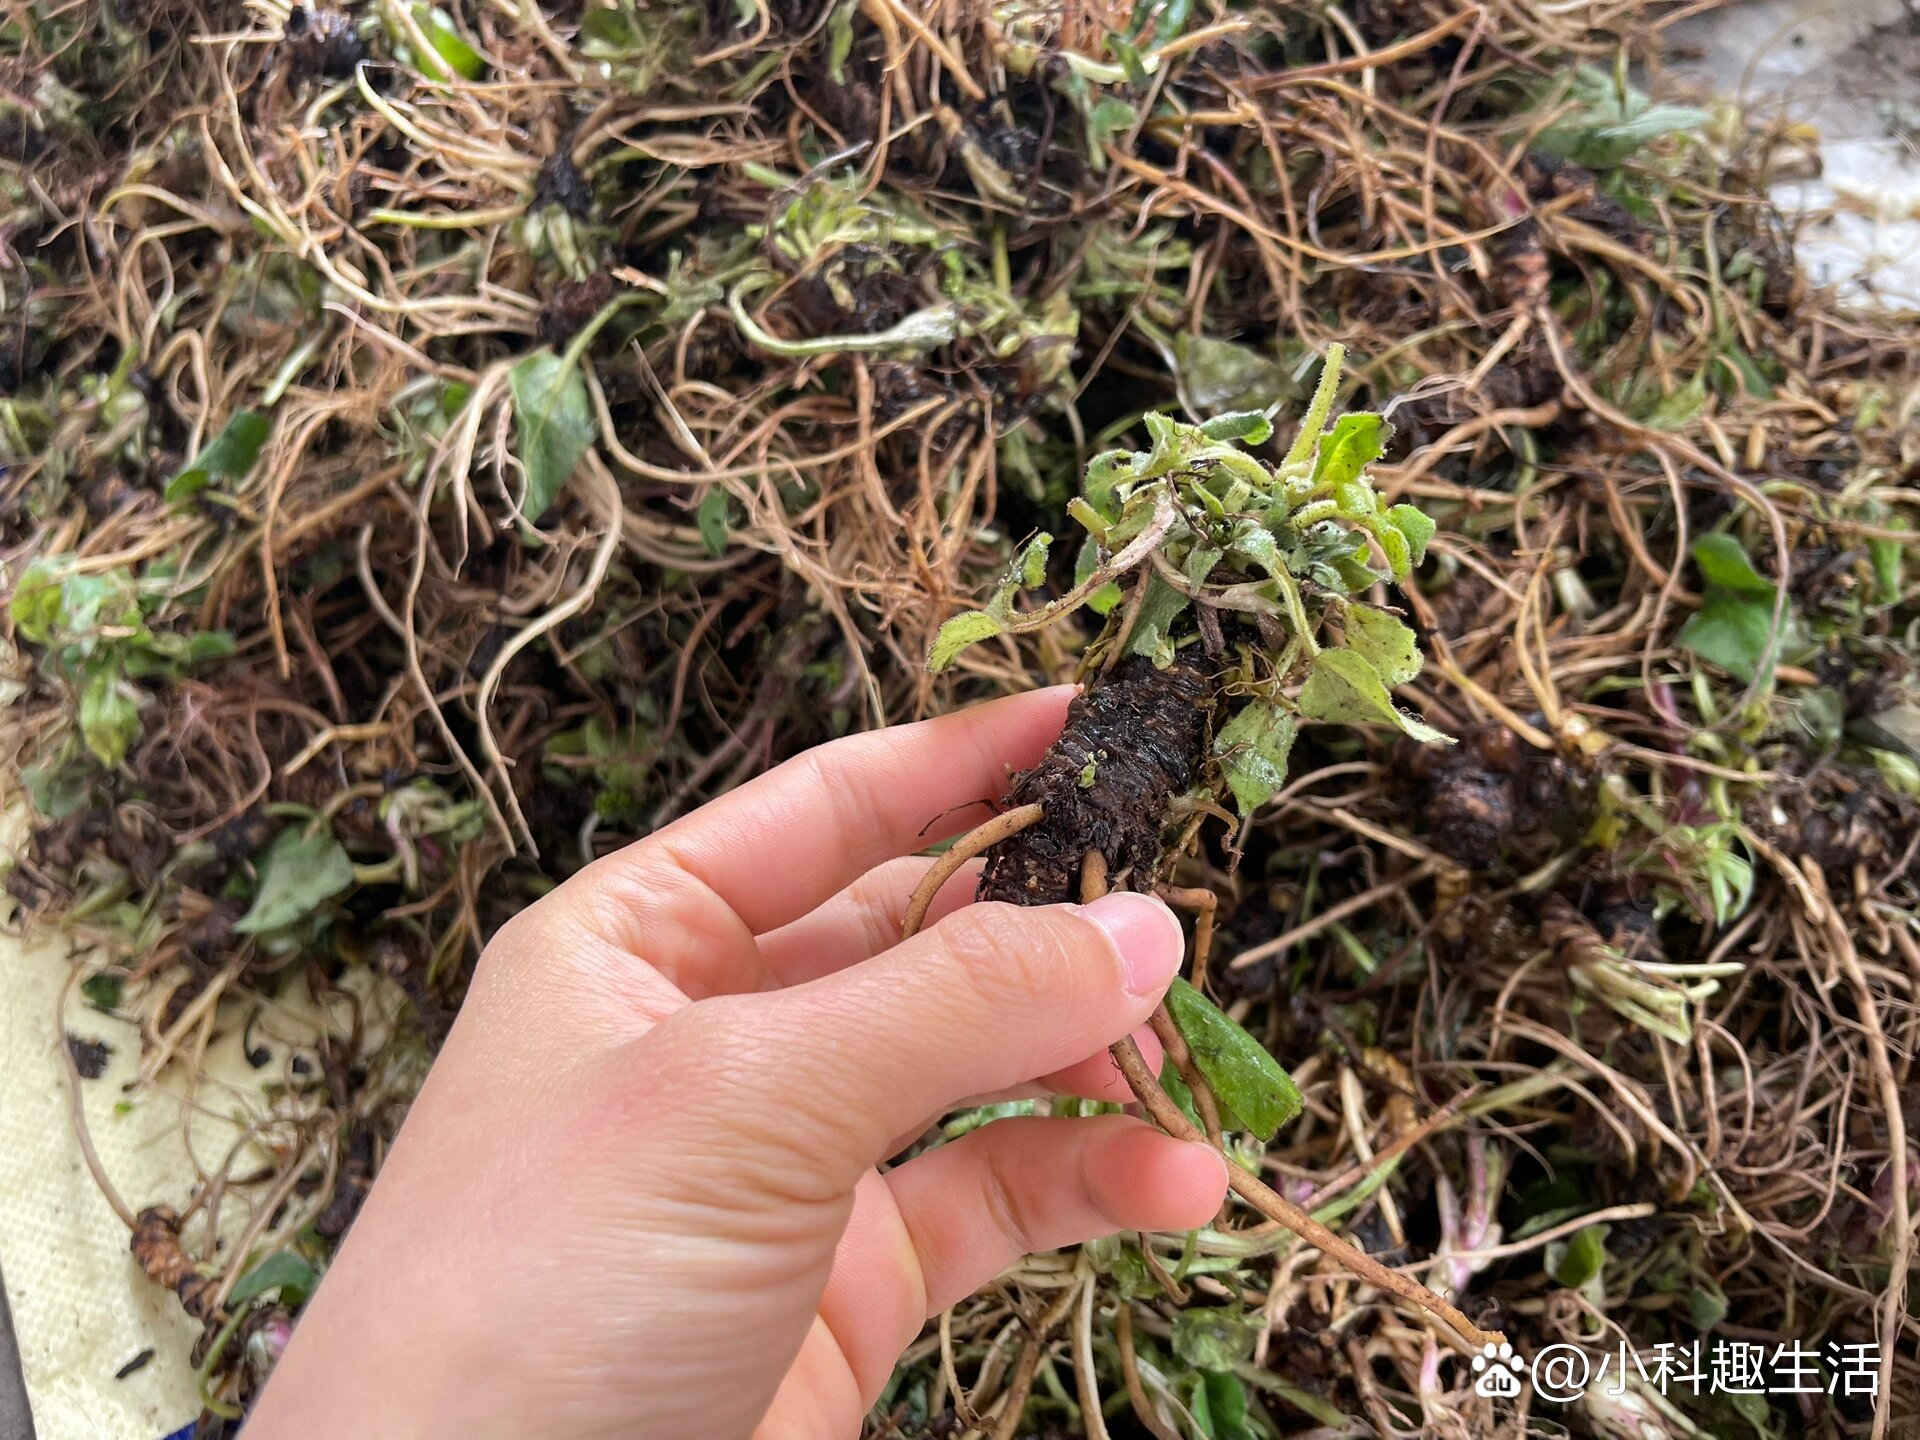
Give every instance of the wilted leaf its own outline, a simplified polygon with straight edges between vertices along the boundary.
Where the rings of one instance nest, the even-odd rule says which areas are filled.
[[[1298,1113],[1303,1101],[1290,1076],[1254,1038],[1186,981],[1176,978],[1166,997],[1167,1008],[1192,1052],[1195,1062],[1218,1098],[1246,1130],[1265,1142]]]
[[[1299,709],[1308,718],[1327,722],[1357,724],[1381,723],[1394,725],[1410,737],[1423,742],[1439,741],[1450,742],[1450,738],[1395,706],[1381,678],[1367,658],[1347,650],[1328,649],[1314,656],[1311,672],[1299,698]]]
[[[1329,489],[1354,482],[1368,465],[1379,459],[1393,430],[1379,414],[1360,412],[1343,415],[1321,441],[1313,478],[1317,489]]]
[[[937,674],[948,668],[963,650],[972,645],[1001,633],[1003,627],[994,616],[981,612],[967,612],[952,617],[942,625],[930,648],[927,664],[928,671]]]
[[[514,405],[519,458],[526,472],[527,488],[521,511],[529,521],[536,521],[558,497],[596,436],[589,394],[582,375],[550,349],[542,349],[519,360],[508,374]]]
[[[256,463],[271,429],[271,419],[262,412],[246,409],[235,413],[222,430],[189,465],[172,478],[165,489],[164,498],[171,506],[186,501],[216,481],[243,478]]]
[[[290,1252],[282,1251],[269,1256],[251,1269],[236,1282],[228,1297],[229,1306],[236,1307],[272,1291],[278,1291],[280,1303],[297,1307],[311,1294],[317,1282],[315,1270],[304,1258]]]
[[[105,663],[97,666],[87,678],[81,690],[78,717],[82,738],[89,752],[109,769],[117,766],[141,731],[139,713],[141,693],[127,683],[118,663]]]
[[[1297,731],[1297,721],[1291,713],[1266,701],[1255,700],[1247,705],[1220,729],[1213,744],[1217,760],[1242,816],[1249,815],[1284,787],[1289,756]]]
[[[1240,410],[1258,410],[1294,393],[1295,388],[1278,362],[1245,345],[1212,337],[1182,332],[1173,343],[1182,397],[1195,414],[1212,414]]]
[[[1419,674],[1422,663],[1414,632],[1398,618],[1378,608],[1360,604],[1350,604],[1344,620],[1347,648],[1365,658],[1388,687],[1408,683]]]
[[[1240,1311],[1213,1307],[1195,1307],[1182,1310],[1176,1318],[1172,1340],[1174,1353],[1195,1369],[1229,1373],[1234,1365],[1250,1359],[1259,1334],[1266,1328],[1263,1321]]]
[[[351,886],[354,878],[351,859],[329,829],[309,831],[297,825],[280,831],[262,860],[257,888],[250,908],[233,927],[238,933],[251,934],[281,929],[302,919]]]

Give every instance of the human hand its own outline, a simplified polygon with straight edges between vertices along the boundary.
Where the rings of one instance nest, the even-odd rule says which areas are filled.
[[[1000,1120],[883,1173],[873,1168],[951,1107],[1035,1081],[1066,1092],[1129,1099],[1103,1047],[1144,1024],[1181,962],[1180,926],[1157,899],[1120,892],[1084,907],[968,905],[977,869],[945,886],[920,934],[897,944],[906,899],[929,862],[900,856],[924,845],[929,820],[957,832],[962,809],[1004,789],[1008,767],[1031,766],[1058,733],[1070,692],[1057,688],[823,746],[585,870],[505,926],[483,954],[467,1002],[358,1218],[248,1423],[247,1438],[501,1436],[820,1440],[854,1436],[899,1355],[926,1321],[1026,1254],[1125,1229],[1180,1230],[1206,1223],[1225,1195],[1223,1159],[1128,1117]]]

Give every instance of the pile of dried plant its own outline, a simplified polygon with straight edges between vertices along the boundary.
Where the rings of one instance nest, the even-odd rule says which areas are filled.
[[[1920,453],[1911,328],[1843,316],[1805,286],[1762,194],[1786,139],[1639,90],[1677,7],[1656,0],[985,5],[952,0],[370,0],[335,11],[231,0],[22,0],[0,17],[0,576],[21,691],[5,713],[7,767],[33,823],[6,885],[26,918],[85,942],[84,1001],[141,1019],[146,1082],[188,1089],[207,1045],[297,983],[343,1018],[298,1054],[249,1131],[257,1150],[185,1196],[115,1196],[148,1271],[202,1318],[209,1423],[238,1417],[365,1187],[491,928],[570,869],[831,735],[1074,674],[1111,608],[1038,629],[1001,621],[1069,594],[1113,555],[1024,545],[1086,525],[1089,462],[1147,444],[1149,412],[1191,423],[1257,410],[1278,429],[1232,428],[1269,467],[1289,453],[1327,346],[1349,352],[1342,402],[1394,427],[1372,486],[1436,522],[1422,562],[1342,583],[1412,625],[1428,663],[1401,696],[1457,745],[1418,745],[1393,724],[1304,726],[1250,815],[1198,821],[1167,883],[1220,897],[1208,992],[1288,1066],[1305,1109],[1271,1141],[1225,1138],[1284,1198],[1514,1342],[1653,1356],[1700,1339],[1880,1345],[1878,1408],[1858,1394],[1742,1397],[1643,1382],[1566,1407],[1476,1395],[1465,1349],[1421,1308],[1237,1209],[1195,1236],[1131,1237],[1030,1261],[932,1326],[874,1416],[875,1435],[1689,1434],[1832,1435],[1920,1407],[1907,1283],[1913,1247],[1920,722],[1909,672],[1920,587],[1906,567]],[[1019,555],[997,619],[937,677],[922,663],[943,622],[986,601]],[[1285,716],[1301,699],[1285,666],[1246,677]]]

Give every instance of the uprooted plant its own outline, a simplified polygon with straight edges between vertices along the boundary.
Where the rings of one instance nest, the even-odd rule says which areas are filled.
[[[939,631],[927,663],[939,672],[972,643],[1047,627],[1086,607],[1106,617],[1080,663],[1084,689],[1071,705],[1062,734],[1035,768],[1017,777],[1004,811],[960,839],[923,880],[906,915],[907,934],[917,930],[935,893],[971,857],[987,856],[978,897],[1026,905],[1093,899],[1116,887],[1152,892],[1198,912],[1192,982],[1179,981],[1151,1021],[1191,1110],[1160,1082],[1131,1037],[1112,1046],[1113,1058],[1151,1118],[1170,1134],[1222,1147],[1226,1128],[1270,1138],[1302,1105],[1292,1080],[1262,1046],[1203,994],[1215,896],[1171,885],[1173,867],[1230,799],[1244,818],[1280,791],[1298,727],[1308,723],[1391,724],[1420,742],[1448,738],[1398,708],[1389,693],[1420,670],[1416,634],[1390,610],[1358,598],[1382,583],[1402,581],[1423,558],[1434,524],[1409,504],[1383,508],[1367,474],[1391,433],[1382,415],[1350,412],[1329,426],[1345,354],[1334,345],[1293,444],[1277,466],[1248,453],[1275,433],[1268,413],[1239,411],[1195,425],[1149,413],[1150,450],[1097,455],[1069,512],[1086,531],[1070,590],[1033,610],[1016,609],[1019,593],[1045,583],[1051,537],[1042,533],[1024,547],[986,609],[953,617]],[[1430,1290],[1373,1260],[1229,1158],[1230,1187],[1246,1201],[1368,1283],[1432,1312],[1475,1347],[1498,1341]]]

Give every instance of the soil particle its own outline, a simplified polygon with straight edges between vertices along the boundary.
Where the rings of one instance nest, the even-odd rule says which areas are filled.
[[[575,164],[569,146],[564,144],[543,162],[537,176],[533,203],[535,207],[557,205],[575,218],[585,220],[591,216],[594,198],[591,188]]]
[[[296,6],[290,10],[283,32],[282,50],[294,79],[317,78],[340,79],[348,78],[367,56],[367,46],[348,17],[334,11]]]
[[[561,350],[612,298],[615,287],[613,277],[606,271],[597,271],[580,281],[566,281],[556,285],[539,318],[543,337],[557,350]]]
[[[1031,905],[1077,901],[1082,858],[1093,849],[1104,855],[1115,884],[1144,890],[1155,877],[1171,801],[1199,779],[1207,736],[1207,675],[1185,659],[1159,671],[1146,658],[1132,657],[1072,702],[1062,734],[1036,768],[1018,776],[1005,802],[1010,807],[1042,802],[1045,818],[991,850],[978,898]]]
[[[89,1039],[70,1033],[65,1038],[78,1072],[83,1079],[97,1079],[104,1073],[112,1051],[110,1046],[99,1040]]]
[[[1487,725],[1469,728],[1454,747],[1407,746],[1406,769],[1416,782],[1413,812],[1425,818],[1431,847],[1461,864],[1476,869],[1491,868],[1515,843],[1550,836],[1574,807],[1569,803],[1575,780],[1563,759],[1531,749],[1503,726]]]

